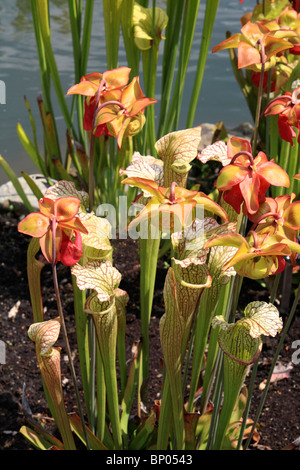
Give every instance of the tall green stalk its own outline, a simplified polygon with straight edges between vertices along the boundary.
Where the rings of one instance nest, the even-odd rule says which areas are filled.
[[[68,128],[72,130],[75,139],[77,139],[77,133],[74,127],[68,108],[65,97],[65,93],[62,87],[58,70],[55,58],[52,47],[51,40],[50,26],[49,17],[49,6],[47,0],[40,0],[37,2],[32,1],[33,8],[36,8],[36,13],[39,26],[40,33],[40,37],[43,42],[43,48],[47,63],[51,76],[61,110]]]
[[[198,99],[200,92],[204,74],[207,56],[213,27],[219,3],[219,0],[211,0],[206,2],[206,8],[204,20],[203,25],[203,30],[196,73],[195,74],[195,79],[189,107],[188,116],[186,126],[188,128],[193,126],[194,118],[196,110]]]
[[[149,373],[149,361],[150,357],[149,342],[149,327],[152,310],[153,300],[157,267],[157,263],[160,241],[160,237],[155,238],[151,238],[151,233],[149,233],[149,238],[143,239],[141,238],[139,243],[140,249],[140,284],[141,330],[143,347],[142,360],[143,381],[147,380]]]
[[[180,53],[179,52],[178,73],[174,87],[174,91],[168,112],[166,115],[162,132],[163,136],[168,133],[173,129],[177,129],[184,86],[190,55],[197,19],[200,0],[193,0],[185,2],[183,22],[181,34]]]

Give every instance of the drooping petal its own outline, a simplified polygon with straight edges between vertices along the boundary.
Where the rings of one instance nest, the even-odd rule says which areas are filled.
[[[291,48],[293,45],[292,43],[285,39],[289,34],[289,33],[294,36],[295,32],[285,30],[285,31],[281,32],[286,36],[282,39],[279,37],[273,37],[275,36],[270,35],[266,36],[265,41],[265,49],[267,57],[267,59],[280,53]],[[279,30],[277,33],[278,35],[279,36]]]
[[[247,210],[248,214],[252,214],[258,211],[259,205],[259,201],[258,197],[260,189],[260,180],[257,174],[253,171],[252,175],[247,175],[246,177],[239,185]]]
[[[48,231],[44,236],[40,238],[40,244],[41,250],[44,256],[49,263],[52,264],[53,258],[53,235],[52,230],[48,230]],[[56,264],[60,259],[60,250],[62,239],[62,230],[58,227],[56,227],[55,242],[55,260]]]
[[[78,217],[73,217],[72,219],[65,221],[64,220],[58,223],[59,225],[62,229],[66,229],[72,231],[72,230],[81,232],[82,233],[87,234],[88,232],[87,228],[84,225]]]
[[[237,214],[239,214],[241,210],[241,206],[243,202],[243,197],[241,193],[239,185],[236,185],[230,189],[223,192],[223,197],[224,201],[232,207]]]
[[[294,129],[290,124],[288,119],[287,116],[280,114],[278,117],[278,126],[280,137],[284,140],[288,142],[292,145],[294,145],[293,139],[296,137],[296,133]]]
[[[131,119],[130,118],[126,118],[121,121],[119,121],[121,124],[121,126],[116,134],[117,138],[117,144],[119,149],[121,149],[122,145],[123,138],[124,138],[126,134],[131,121]],[[114,124],[114,120],[113,122],[112,126]]]
[[[266,220],[262,218],[264,214],[273,213],[277,213],[278,207],[276,200],[272,198],[268,197],[266,197],[264,202],[261,203],[258,210],[255,214],[249,214],[249,219],[254,223],[260,220],[260,223],[262,223],[266,221]],[[271,217],[271,218],[273,222],[274,217]]]
[[[24,219],[19,222],[18,227],[18,231],[27,235],[37,238],[44,236],[49,228],[49,218],[39,212],[33,212],[28,214]]]
[[[97,128],[118,119],[118,117],[122,119],[123,121],[123,116],[118,116],[118,112],[120,111],[120,107],[116,105],[107,105],[102,108],[98,113],[95,122],[95,128]]]
[[[159,213],[159,207],[163,203],[154,196],[153,196],[147,205],[143,207],[141,211],[139,213],[129,224],[128,228],[129,232],[135,227],[139,224],[141,224],[146,221],[150,219],[150,223],[156,227],[157,228],[161,227],[160,226],[160,222],[162,222],[158,219]]]
[[[75,239],[73,242],[63,231],[62,241],[60,251],[60,259],[61,263],[67,266],[72,266],[78,262],[83,254],[82,249],[82,240],[81,236],[79,232],[75,232]]]

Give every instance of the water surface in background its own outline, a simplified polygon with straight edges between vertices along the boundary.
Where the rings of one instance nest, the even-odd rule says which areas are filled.
[[[27,111],[24,102],[24,95],[29,100],[37,127],[37,135],[41,153],[43,154],[43,146],[42,129],[36,99],[41,90],[38,60],[31,16],[30,0],[1,0],[0,9],[0,78],[6,85],[6,104],[0,104],[0,153],[9,163],[19,176],[22,170],[30,173],[38,171],[20,144],[16,131],[16,126],[19,121],[31,139],[32,134]],[[245,0],[243,5],[237,0],[220,0],[219,8],[214,26],[208,57],[194,124],[223,121],[227,128],[232,128],[245,121],[252,121],[248,108],[238,85],[233,76],[227,50],[212,55],[211,48],[225,38],[226,31],[238,32],[241,27],[239,20],[244,13],[253,9],[257,0]],[[74,80],[74,67],[72,55],[72,41],[68,21],[68,2],[64,0],[50,0],[51,27],[52,43],[63,88],[66,92]],[[87,73],[96,71],[103,72],[106,68],[105,34],[103,20],[101,0],[95,0],[95,6],[91,45]],[[198,53],[201,41],[203,19],[206,2],[201,1],[199,14],[189,68],[186,79],[182,107],[182,112],[179,128],[185,128],[188,103],[198,59]],[[54,107],[62,148],[65,144],[65,125],[58,105],[54,98]],[[119,65],[126,65],[126,58],[124,50],[120,44]],[[4,171],[0,167],[0,185],[8,180]],[[161,0],[159,4],[163,5],[165,0]]]

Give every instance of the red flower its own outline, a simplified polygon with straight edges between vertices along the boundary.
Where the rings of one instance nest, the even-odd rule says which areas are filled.
[[[294,90],[293,94],[292,92],[287,92],[282,95],[278,97],[273,99],[267,106],[264,112],[266,116],[271,114],[274,115],[278,114],[278,125],[280,137],[294,146],[293,138],[297,137],[296,136],[295,127],[300,131],[300,86]],[[300,133],[299,131],[298,139],[298,143],[300,143]]]
[[[259,152],[256,158],[252,156],[250,143],[246,140],[233,137],[227,142],[227,153],[229,158],[231,158],[231,163],[223,167],[220,172],[216,183],[218,190],[223,192],[223,199],[234,208],[237,213],[240,213],[241,205],[245,203],[244,212],[251,214],[256,213],[259,208],[259,204],[265,200],[265,195],[266,191],[270,185],[289,187],[290,184],[288,175],[280,166],[274,163],[274,160],[268,161],[265,153]]]

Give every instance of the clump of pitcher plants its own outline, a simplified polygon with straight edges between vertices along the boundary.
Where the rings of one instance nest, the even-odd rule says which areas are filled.
[[[251,140],[234,137],[213,142],[200,151],[203,125],[168,132],[154,142],[155,155],[144,155],[132,149],[129,163],[120,169],[119,178],[127,193],[135,188],[136,194],[131,204],[136,214],[128,223],[126,236],[139,235],[141,270],[141,340],[132,345],[131,358],[126,357],[125,341],[127,304],[131,294],[119,288],[123,274],[114,266],[111,239],[112,222],[99,215],[95,203],[93,155],[96,139],[104,135],[115,138],[120,150],[125,139],[139,134],[147,124],[145,109],[155,106],[156,100],[144,96],[137,76],[130,81],[131,67],[118,67],[85,75],[67,92],[84,96],[83,128],[89,133],[89,192],[64,178],[51,185],[39,201],[39,211],[32,212],[19,222],[19,231],[32,237],[28,250],[28,277],[34,320],[27,333],[36,346],[36,354],[49,407],[58,427],[60,438],[55,438],[37,428],[23,427],[21,431],[37,448],[75,450],[77,435],[89,450],[196,450],[247,449],[253,436],[258,440],[257,417],[251,421],[248,416],[252,390],[245,387],[246,379],[254,380],[265,337],[280,334],[285,326],[275,303],[279,280],[289,258],[294,272],[298,271],[300,217],[299,204],[299,150],[296,163],[283,165],[278,152],[273,156],[274,147],[265,145],[259,138],[261,119],[277,115],[279,137],[286,140],[289,146],[298,149],[300,121],[299,106],[299,88],[272,98],[264,110],[262,98],[266,99],[264,78],[276,79],[276,91],[280,88],[277,71],[290,60],[294,69],[299,47],[299,13],[289,4],[276,18],[268,18],[267,11],[256,8],[239,32],[216,46],[212,52],[237,48],[237,66],[251,72],[252,79],[259,75],[254,133]],[[164,312],[159,325],[163,375],[160,400],[152,401],[147,392],[150,360],[149,329],[159,248],[167,247],[168,264],[163,291]],[[74,289],[74,310],[83,395],[78,392],[78,381],[73,364],[57,277],[57,263],[69,265]],[[159,44],[167,19],[159,10],[154,16],[158,21],[153,31],[150,12],[137,7],[134,18],[137,44],[145,55],[152,44]],[[270,277],[275,279],[269,302],[250,302],[241,314],[237,312],[237,304],[243,279],[263,280]],[[78,414],[70,414],[65,407],[60,368],[61,350],[54,345],[62,331],[78,407]],[[195,160],[200,166],[216,160],[220,165],[213,192],[209,194],[189,185],[189,173]],[[40,274],[46,262],[52,266],[58,314],[55,318],[47,318],[41,307]],[[293,317],[299,297],[299,289],[289,318]],[[40,249],[43,256],[36,260]]]

